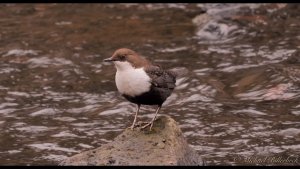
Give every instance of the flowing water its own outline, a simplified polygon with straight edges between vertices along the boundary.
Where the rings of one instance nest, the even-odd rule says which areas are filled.
[[[190,71],[186,77],[179,79],[177,88],[164,104],[160,114],[169,115],[178,122],[190,145],[196,149],[208,165],[300,165],[300,139],[300,58],[299,54],[300,42],[300,5],[296,4],[77,4],[0,4],[0,165],[57,165],[61,160],[80,152],[95,148],[110,141],[132,123],[136,106],[128,102],[117,92],[114,81],[115,69],[113,65],[101,62],[105,58],[110,57],[114,50],[121,47],[131,48],[166,68],[185,67]],[[138,120],[149,120],[154,116],[155,107],[143,106]],[[272,161],[271,157],[290,160]],[[267,157],[268,161],[256,161]]]

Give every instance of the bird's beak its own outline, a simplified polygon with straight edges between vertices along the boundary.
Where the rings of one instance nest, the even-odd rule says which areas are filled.
[[[106,62],[111,62],[116,61],[110,57],[111,58],[107,58],[102,61]]]

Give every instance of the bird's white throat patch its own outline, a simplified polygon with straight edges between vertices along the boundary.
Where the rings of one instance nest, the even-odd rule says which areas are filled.
[[[118,90],[121,94],[125,94],[133,97],[141,94],[150,90],[151,82],[150,84],[151,79],[150,78],[143,69],[144,68],[134,68],[131,64],[126,61],[125,62],[115,61],[114,63],[115,65],[117,70],[115,78],[116,84]]]

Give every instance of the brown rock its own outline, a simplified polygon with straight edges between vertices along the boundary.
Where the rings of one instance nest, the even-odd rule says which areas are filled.
[[[162,116],[154,122],[154,125],[151,132],[148,128],[142,130],[138,126],[134,131],[127,129],[113,140],[113,141],[93,150],[86,151],[73,156],[61,162],[60,165],[203,165],[202,160],[195,150],[192,149],[187,143],[180,129],[175,120],[174,120],[168,116]]]

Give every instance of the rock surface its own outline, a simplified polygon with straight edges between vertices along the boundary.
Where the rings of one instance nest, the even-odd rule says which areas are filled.
[[[203,165],[203,162],[197,152],[188,145],[180,129],[175,120],[174,120],[168,116],[162,116],[154,122],[153,130],[149,132],[149,128],[143,129],[139,127],[135,128],[134,131],[127,129],[113,140],[113,141],[95,149],[80,153],[62,161],[59,165]]]

